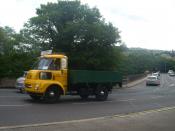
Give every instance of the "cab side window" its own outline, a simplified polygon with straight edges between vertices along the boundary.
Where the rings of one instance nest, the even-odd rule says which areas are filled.
[[[54,66],[55,70],[60,70],[60,59],[56,59],[54,62]]]
[[[60,59],[56,59],[52,60],[52,61],[49,67],[50,70],[60,70]]]

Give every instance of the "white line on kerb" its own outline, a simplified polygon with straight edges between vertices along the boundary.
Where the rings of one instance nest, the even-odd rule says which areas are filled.
[[[87,119],[75,120],[66,121],[58,122],[45,123],[37,124],[24,125],[14,126],[8,126],[0,127],[0,129],[11,129],[24,128],[31,127],[46,126],[52,125],[63,124],[69,123],[82,122],[86,122],[96,120],[100,120],[108,118],[121,118],[130,117],[138,115],[144,115],[149,113],[153,113],[166,111],[175,109],[175,106],[171,107],[166,107],[157,109],[142,111],[143,112],[138,112],[126,114],[122,114],[110,116],[100,117]]]

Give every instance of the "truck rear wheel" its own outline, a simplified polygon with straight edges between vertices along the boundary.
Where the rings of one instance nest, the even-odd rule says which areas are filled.
[[[96,93],[96,99],[99,101],[103,101],[107,100],[108,96],[108,89],[107,88],[103,86],[99,86],[98,88],[97,86]]]
[[[86,88],[80,88],[79,90],[79,94],[82,100],[83,99],[84,100],[88,99],[89,95],[89,90]]]
[[[54,86],[49,88],[48,88],[45,94],[44,99],[45,101],[49,103],[53,103],[59,100],[60,96],[60,92],[58,88]]]
[[[117,84],[120,86],[118,87],[122,87],[122,83]]]

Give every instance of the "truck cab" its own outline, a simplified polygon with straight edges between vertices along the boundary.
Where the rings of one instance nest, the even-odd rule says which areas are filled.
[[[60,95],[65,94],[67,91],[68,84],[67,79],[67,72],[68,74],[67,65],[67,56],[60,54],[48,54],[40,57],[36,63],[34,65],[32,70],[28,71],[25,81],[25,88],[26,92],[30,95],[32,99],[37,100],[41,99],[44,95],[44,99],[46,99],[49,101],[56,101],[56,99],[58,99]]]

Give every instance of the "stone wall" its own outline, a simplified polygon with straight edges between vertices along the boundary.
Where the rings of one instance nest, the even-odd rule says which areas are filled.
[[[0,81],[0,88],[15,88],[16,79],[12,78],[2,78]]]

